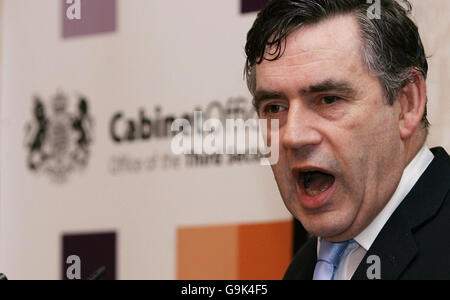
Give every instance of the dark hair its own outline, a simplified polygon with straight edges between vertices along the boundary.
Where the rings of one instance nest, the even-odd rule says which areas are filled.
[[[358,21],[364,46],[363,57],[368,68],[374,75],[378,77],[384,89],[384,93],[388,104],[393,105],[400,89],[410,81],[415,79],[412,70],[419,70],[426,80],[428,71],[428,64],[423,45],[416,24],[409,18],[413,6],[406,0],[402,0],[402,4],[395,0],[375,0],[380,1],[381,15],[376,18],[371,18],[368,14],[372,4],[365,0],[272,0],[259,14],[247,36],[247,43],[245,47],[247,58],[245,69],[245,74],[250,92],[254,93],[256,86],[255,66],[266,60],[273,61],[279,59],[284,53],[286,39],[292,32],[305,25],[316,24],[325,19],[338,15],[353,14]],[[429,125],[426,109],[422,122],[427,129]],[[265,57],[268,48],[273,49],[269,54],[270,58]]]

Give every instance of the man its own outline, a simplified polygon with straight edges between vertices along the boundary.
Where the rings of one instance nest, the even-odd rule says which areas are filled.
[[[371,13],[372,5],[365,0],[273,0],[259,15],[248,35],[246,50],[247,57],[246,74],[249,88],[254,97],[254,104],[261,118],[279,121],[280,160],[272,169],[286,207],[314,237],[298,253],[285,275],[285,279],[450,279],[450,158],[443,148],[429,150],[425,145],[429,125],[426,112],[427,93],[426,82],[428,67],[424,49],[416,26],[409,17],[411,6],[407,1],[380,0],[381,14],[377,17]]]

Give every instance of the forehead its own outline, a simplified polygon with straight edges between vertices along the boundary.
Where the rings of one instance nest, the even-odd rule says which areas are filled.
[[[292,79],[300,83],[309,84],[315,81],[320,81],[328,77],[332,77],[337,80],[349,79],[349,76],[360,76],[362,72],[367,71],[362,58],[362,45],[359,25],[354,17],[350,15],[344,16],[337,16],[323,21],[317,24],[305,26],[295,31],[288,36],[282,57],[274,61],[264,60],[261,64],[256,66],[256,78],[257,88],[273,88],[273,85],[292,83]],[[266,58],[272,57],[267,53],[271,53],[273,49],[267,49]]]

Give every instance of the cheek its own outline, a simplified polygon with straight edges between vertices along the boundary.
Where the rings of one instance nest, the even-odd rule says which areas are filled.
[[[369,153],[378,148],[383,147],[388,142],[390,142],[398,136],[399,138],[399,132],[395,116],[395,111],[394,107],[384,103],[380,95],[379,98],[371,99],[365,99],[363,105],[353,108],[338,124],[334,139],[339,143],[348,145],[346,147],[351,153],[352,149],[361,153]]]
[[[342,193],[348,196],[348,206],[369,205],[373,205],[365,202],[375,200],[382,189],[382,183],[383,179],[397,163],[396,155],[400,150],[396,141],[400,138],[392,111],[392,107],[386,106],[385,108],[366,115],[364,118],[354,118],[340,133],[334,136],[336,151],[339,155],[339,159],[343,173],[342,180]]]
[[[366,131],[366,136],[360,141],[364,141],[365,152],[374,156],[368,159],[368,162],[371,162],[372,167],[381,162],[380,160],[384,160],[399,150],[396,146],[398,141],[400,140],[400,135],[394,114],[394,109],[390,106],[386,105],[383,110],[380,110],[374,115],[372,120],[367,124]]]
[[[276,180],[281,189],[285,190],[291,183],[291,176],[290,176],[286,158],[283,152],[281,152],[279,158],[278,163],[272,166],[271,167]]]
[[[296,189],[296,185],[295,181],[290,173],[286,158],[282,153],[280,153],[279,162],[275,165],[272,166],[272,170],[279,189],[281,195],[287,206],[291,200],[291,199],[295,198]]]

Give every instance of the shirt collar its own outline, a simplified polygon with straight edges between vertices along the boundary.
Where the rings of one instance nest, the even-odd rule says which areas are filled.
[[[365,230],[358,235],[354,240],[367,251],[368,251],[387,222],[392,215],[409,193],[433,160],[434,156],[430,150],[425,145],[405,169],[400,182],[396,190],[391,199],[385,207]]]

